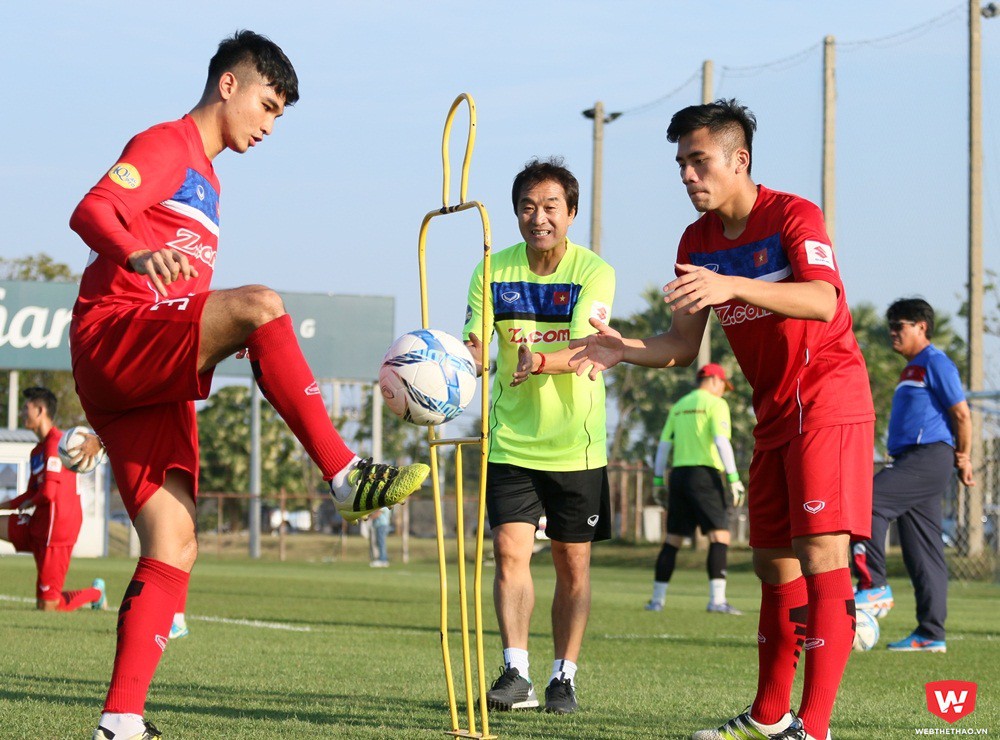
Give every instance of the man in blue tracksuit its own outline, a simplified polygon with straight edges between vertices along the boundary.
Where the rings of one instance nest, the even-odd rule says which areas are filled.
[[[942,539],[942,499],[952,482],[953,467],[963,485],[974,486],[969,452],[971,443],[971,418],[956,365],[941,351],[932,345],[935,312],[925,300],[915,298],[898,300],[889,307],[886,314],[893,349],[908,360],[894,394],[888,432],[888,450],[893,461],[874,478],[872,538],[854,547],[854,562],[859,579],[855,606],[881,616],[888,612],[894,601],[886,579],[884,543],[890,522],[896,519],[904,562],[915,590],[918,627],[907,637],[888,645],[889,650],[904,651],[944,652],[948,573]]]

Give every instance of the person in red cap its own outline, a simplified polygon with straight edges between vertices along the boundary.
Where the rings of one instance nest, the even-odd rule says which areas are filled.
[[[733,507],[742,505],[745,491],[737,470],[731,441],[731,419],[729,406],[722,396],[734,387],[719,364],[709,362],[698,371],[698,387],[681,398],[671,407],[660,438],[654,465],[654,487],[662,489],[668,458],[673,450],[667,506],[667,535],[656,561],[653,594],[645,609],[651,611],[662,611],[669,582],[675,569],[676,557],[685,537],[693,537],[697,525],[710,541],[707,557],[710,595],[707,611],[738,616],[743,613],[730,605],[726,598],[726,572],[729,541],[729,505],[726,489],[720,473],[725,472]]]
[[[856,625],[854,595],[848,563],[849,543],[871,537],[874,412],[866,365],[854,335],[843,283],[820,208],[802,198],[758,185],[750,177],[755,116],[736,100],[687,107],[674,115],[667,130],[667,140],[677,144],[676,162],[689,199],[702,216],[686,228],[678,248],[674,279],[663,287],[673,318],[668,332],[644,339],[625,338],[602,323],[591,320],[598,332],[572,342],[579,350],[570,363],[592,378],[621,362],[660,368],[690,364],[698,355],[710,310],[714,310],[753,393],[755,446],[749,473],[750,542],[762,594],[758,633],[758,680],[756,696],[750,708],[719,727],[695,732],[692,740],[759,737],[811,740],[827,738],[834,703],[852,647]],[[803,691],[798,713],[791,711],[791,692],[800,656],[805,656]]]

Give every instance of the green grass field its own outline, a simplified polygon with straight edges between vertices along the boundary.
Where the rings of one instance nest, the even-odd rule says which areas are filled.
[[[216,557],[208,545],[193,575],[188,608],[191,637],[169,644],[154,682],[146,714],[170,738],[441,738],[449,723],[438,635],[438,576],[430,542],[415,541],[413,561],[383,570],[368,568],[358,537],[332,563],[330,537],[301,560],[285,563]],[[729,600],[747,612],[744,618],[705,614],[707,587],[701,553],[684,552],[662,613],[645,612],[656,548],[606,544],[595,549],[592,613],[578,677],[581,712],[568,717],[532,712],[490,715],[491,730],[502,738],[685,738],[692,730],[714,725],[745,708],[755,689],[758,588],[744,552],[734,551],[730,571]],[[912,626],[913,596],[906,579],[893,580],[898,606],[882,623],[883,638],[873,652],[851,657],[832,723],[836,740],[913,737],[917,728],[970,728],[1000,732],[1000,641],[996,611],[1000,587],[989,583],[951,584],[948,654],[894,654],[884,650],[884,642],[904,636]],[[24,557],[0,557],[0,738],[90,738],[106,691],[115,642],[115,612],[39,613],[33,609],[34,562]],[[552,660],[548,615],[554,576],[547,552],[535,557],[537,603],[532,632],[533,678],[542,688]],[[924,682],[944,679],[978,681],[977,710],[952,727],[926,710]],[[135,565],[127,558],[74,561],[66,587],[75,588],[104,576],[113,604],[119,600]],[[500,647],[489,591],[493,569],[484,569],[488,684],[500,665]],[[459,644],[452,641],[457,677]],[[308,540],[295,537],[292,551]]]

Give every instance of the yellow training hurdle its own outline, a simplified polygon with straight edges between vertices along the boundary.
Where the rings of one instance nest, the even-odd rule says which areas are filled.
[[[486,698],[483,634],[482,593],[483,535],[485,520],[486,468],[488,445],[489,385],[489,339],[492,328],[485,323],[488,312],[484,310],[480,336],[483,341],[483,372],[481,377],[482,419],[479,437],[440,439],[434,426],[428,428],[440,582],[440,637],[449,704],[451,728],[447,735],[485,739],[497,737],[490,734]],[[477,201],[467,201],[468,173],[475,142],[476,124],[475,102],[469,94],[462,93],[453,102],[447,116],[442,139],[443,188],[442,207],[426,214],[420,228],[418,250],[422,328],[430,329],[426,272],[426,240],[429,224],[433,218],[475,208],[481,217],[483,232],[483,301],[489,300],[491,237],[489,219],[485,206]],[[455,450],[458,585],[462,656],[467,714],[467,727],[461,729],[449,647],[447,574],[442,509],[442,488],[439,474],[438,453],[442,446],[453,446]],[[480,452],[480,471],[473,586],[473,602],[480,729],[477,730],[470,645],[465,545],[462,450],[465,445],[478,445]],[[450,175],[449,142],[454,115],[464,100],[469,108],[469,127],[461,178],[459,202],[449,206]]]

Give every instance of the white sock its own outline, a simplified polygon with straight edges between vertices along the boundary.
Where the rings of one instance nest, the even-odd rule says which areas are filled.
[[[668,582],[664,582],[654,581],[654,586],[653,591],[652,602],[660,604],[664,604],[668,585]]]
[[[518,669],[520,676],[524,678],[530,682],[529,671],[529,655],[527,649],[511,648],[506,648],[502,651],[506,668],[514,668]]]
[[[347,478],[348,474],[355,466],[361,460],[356,454],[348,464],[334,475],[330,482],[331,486],[331,491],[337,502],[344,503],[353,495],[354,491],[347,482]]]
[[[126,713],[103,713],[100,718],[99,725],[112,732],[117,736],[130,737],[141,735],[145,730],[145,725],[142,716],[136,714]]]
[[[710,591],[710,602],[717,605],[726,603],[726,579],[709,579]]]
[[[552,673],[549,680],[550,685],[553,680],[570,680],[571,684],[575,687],[575,676],[578,667],[576,663],[563,659],[556,659],[553,663]]]
[[[179,612],[174,614],[173,621],[173,625],[177,626],[179,629],[183,629],[186,625],[185,613]]]
[[[752,722],[763,732],[766,734],[778,733],[788,728],[792,721],[792,715],[789,713],[785,713],[776,723],[768,725],[759,722],[751,717]]]

